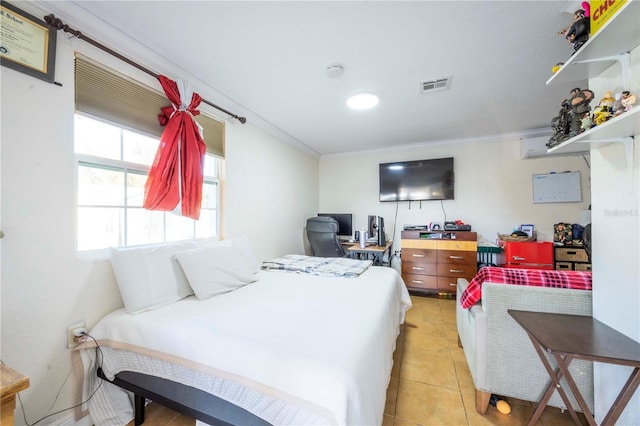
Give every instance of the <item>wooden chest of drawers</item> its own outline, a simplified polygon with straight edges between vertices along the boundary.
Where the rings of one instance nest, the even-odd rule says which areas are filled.
[[[404,283],[410,291],[420,293],[442,293],[455,294],[458,277],[471,280],[477,271],[477,233],[468,231],[401,231],[401,257],[402,263],[401,270]]]

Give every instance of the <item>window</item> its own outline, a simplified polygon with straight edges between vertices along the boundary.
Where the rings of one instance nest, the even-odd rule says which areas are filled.
[[[220,170],[225,148],[225,127],[223,122],[201,113],[194,118],[203,127],[207,154],[205,161],[202,205],[198,222],[169,212],[150,211],[143,208],[144,186],[158,146],[162,127],[158,125],[157,115],[161,108],[170,104],[164,93],[115,70],[77,53],[75,59],[75,150],[77,161],[77,248],[82,251],[118,246],[126,246],[219,235]]]
[[[75,151],[77,163],[77,249],[81,251],[123,246],[216,236],[218,236],[220,159],[208,154],[205,158],[202,209],[198,222],[169,212],[151,211],[143,209],[144,186],[159,143],[158,137],[148,135],[78,113],[75,116]]]

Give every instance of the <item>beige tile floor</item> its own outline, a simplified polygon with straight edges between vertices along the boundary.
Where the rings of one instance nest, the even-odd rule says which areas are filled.
[[[412,296],[414,306],[407,314],[406,321],[398,340],[384,414],[383,426],[480,425],[526,425],[536,405],[526,401],[507,399],[511,406],[511,413],[505,416],[490,405],[486,415],[480,415],[475,410],[475,394],[472,380],[462,350],[458,347],[455,314],[455,300]],[[195,421],[156,404],[151,404],[147,409],[145,426],[193,426]],[[537,425],[550,426],[573,425],[572,419],[567,412],[563,413],[553,408],[547,408]]]

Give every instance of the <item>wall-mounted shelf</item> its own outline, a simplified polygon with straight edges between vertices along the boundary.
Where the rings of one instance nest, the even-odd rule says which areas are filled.
[[[564,66],[547,81],[547,85],[587,79],[598,75],[616,62],[616,57],[632,50],[640,44],[640,26],[637,19],[640,15],[640,0],[628,0],[621,8],[616,15],[612,18],[572,56],[566,61]]]
[[[640,106],[636,106],[631,110],[600,125],[592,128],[548,150],[548,154],[556,154],[574,152],[577,150],[576,145],[580,145],[584,149],[594,148],[604,146],[613,143],[626,141],[635,135],[640,134]]]

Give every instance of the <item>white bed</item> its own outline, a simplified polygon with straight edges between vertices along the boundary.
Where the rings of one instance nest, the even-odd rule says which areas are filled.
[[[272,424],[381,425],[397,335],[406,311],[411,305],[410,297],[399,274],[392,268],[370,266],[357,278],[337,278],[270,270],[256,272],[256,281],[229,292],[202,300],[193,296],[133,315],[123,308],[108,315],[89,331],[91,336],[97,340],[103,353],[102,368],[109,380],[122,371],[133,371],[164,378],[200,389],[241,407]],[[126,392],[104,381],[86,406],[97,426],[125,424],[133,418],[133,408]],[[98,385],[92,369],[96,352],[89,341],[77,350],[84,364],[84,393],[86,398]]]

